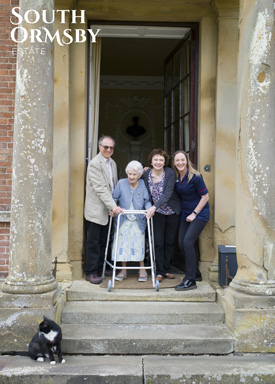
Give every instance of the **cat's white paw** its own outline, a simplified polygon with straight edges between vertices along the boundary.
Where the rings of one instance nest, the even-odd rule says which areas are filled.
[[[54,361],[50,361],[50,364],[55,365],[57,363]]]
[[[44,358],[42,357],[38,357],[37,360],[39,362],[44,362]]]
[[[61,363],[65,363],[66,362],[65,359],[62,359]]]

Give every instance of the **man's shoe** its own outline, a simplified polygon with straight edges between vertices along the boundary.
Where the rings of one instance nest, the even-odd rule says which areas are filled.
[[[93,284],[100,284],[102,282],[102,278],[97,276],[97,274],[89,274],[91,275],[86,275],[86,280]]]
[[[165,276],[165,278],[170,279],[175,279],[175,275],[174,275],[170,273],[166,273]]]
[[[196,281],[195,280],[191,280],[187,279],[180,284],[181,285],[176,286],[175,290],[180,291],[190,290],[195,289],[197,288],[196,283]]]

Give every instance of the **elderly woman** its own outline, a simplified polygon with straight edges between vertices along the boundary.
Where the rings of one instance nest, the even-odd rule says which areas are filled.
[[[122,269],[115,279],[119,281],[124,280],[127,276],[126,262],[140,262],[139,278],[138,281],[147,281],[147,274],[145,269],[141,269],[144,267],[145,245],[145,239],[146,219],[144,215],[127,214],[120,217],[120,226],[119,230],[116,261],[122,262]],[[143,165],[137,161],[131,161],[127,166],[125,170],[128,178],[119,180],[113,193],[113,200],[126,210],[148,210],[151,206],[149,195],[144,182],[145,181],[139,179],[143,173]],[[114,256],[116,241],[114,241],[112,253],[112,260]],[[152,213],[146,215],[147,219],[151,217]],[[114,238],[116,240],[116,232]]]

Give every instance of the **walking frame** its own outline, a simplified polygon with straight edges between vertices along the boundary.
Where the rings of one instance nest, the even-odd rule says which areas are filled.
[[[147,211],[145,210],[124,210],[124,213],[121,213],[118,215],[117,228],[115,239],[115,248],[113,264],[107,260],[108,251],[109,247],[111,230],[112,224],[112,216],[110,219],[107,240],[105,251],[105,255],[103,269],[102,278],[106,277],[105,276],[106,264],[108,264],[113,270],[112,275],[112,279],[108,283],[108,292],[111,292],[111,290],[115,285],[115,279],[117,267],[117,263],[118,239],[120,224],[120,219],[122,214],[133,214],[137,215],[139,214],[146,215]],[[155,257],[154,242],[154,238],[153,219],[151,218],[147,220],[148,240],[149,244],[150,258],[150,266],[138,267],[132,267],[126,266],[125,269],[151,269],[151,275],[153,288],[159,291],[159,281],[155,279]]]

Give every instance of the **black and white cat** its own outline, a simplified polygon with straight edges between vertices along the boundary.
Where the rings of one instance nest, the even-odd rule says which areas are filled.
[[[29,356],[33,359],[43,363],[45,357],[50,357],[50,364],[56,364],[54,357],[54,353],[56,353],[58,357],[59,363],[65,363],[65,359],[62,358],[61,344],[62,336],[62,332],[60,326],[52,320],[48,319],[46,316],[43,316],[43,321],[39,325],[38,332],[34,336],[31,341],[28,348],[29,352]]]

